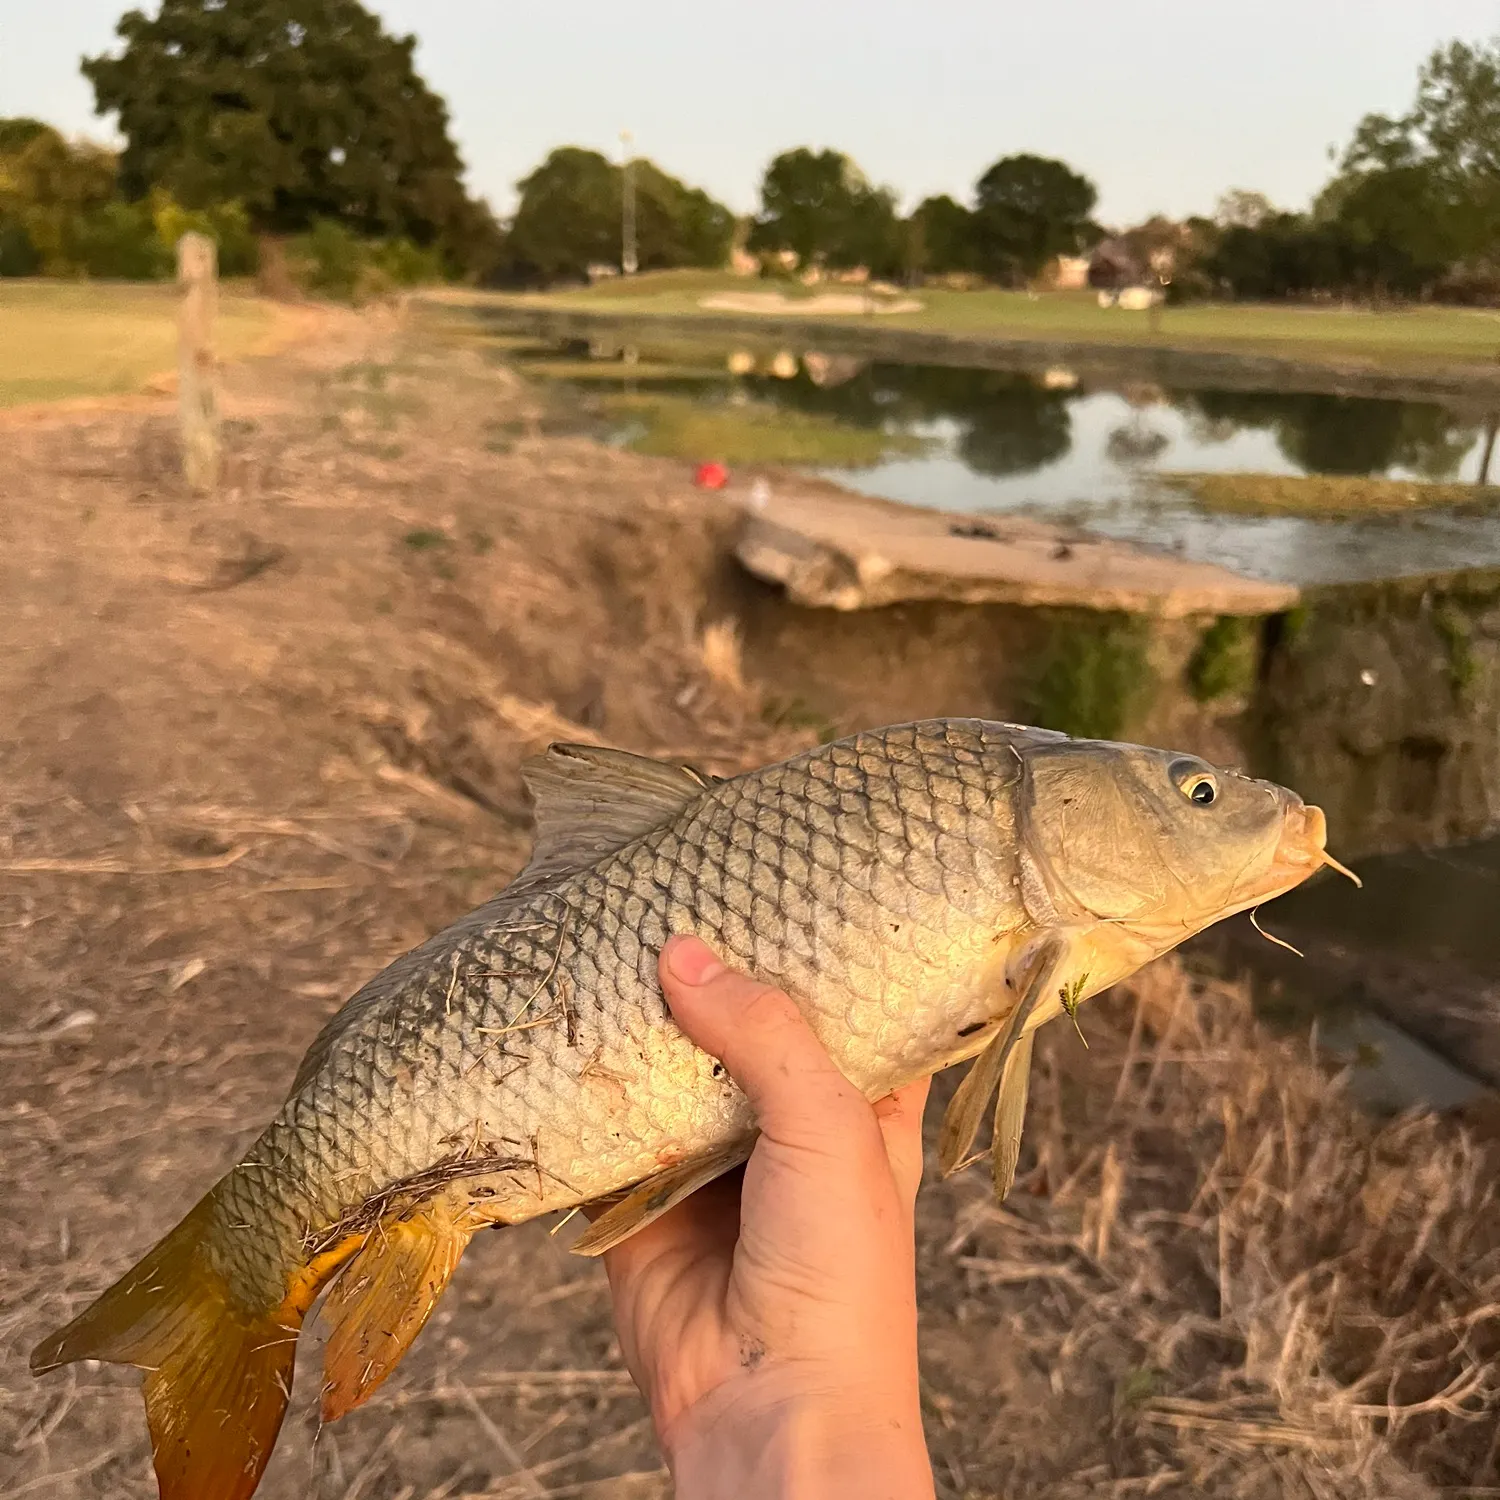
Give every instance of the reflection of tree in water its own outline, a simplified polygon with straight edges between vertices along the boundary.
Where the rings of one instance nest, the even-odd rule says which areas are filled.
[[[1401,467],[1431,480],[1450,479],[1477,436],[1476,428],[1462,423],[1451,412],[1436,404],[1306,393],[1200,391],[1176,396],[1174,403],[1199,428],[1223,433],[1225,426],[1273,431],[1282,455],[1309,473],[1374,474]]]
[[[804,371],[788,382],[755,378],[747,382],[757,399],[835,418],[854,426],[904,428],[946,420],[957,428],[957,450],[965,462],[978,473],[998,477],[1035,471],[1065,455],[1071,443],[1070,392],[1047,391],[1024,374],[935,366],[874,364],[835,386],[818,386]]]
[[[1150,463],[1158,458],[1170,445],[1170,437],[1147,424],[1138,411],[1131,421],[1112,430],[1106,441],[1106,454],[1113,462],[1127,466]]]
[[[1036,471],[1062,458],[1071,447],[1071,417],[1065,397],[1043,389],[1024,376],[990,375],[987,388],[964,414],[966,424],[958,441],[959,454],[972,469],[987,476],[1002,477]]]

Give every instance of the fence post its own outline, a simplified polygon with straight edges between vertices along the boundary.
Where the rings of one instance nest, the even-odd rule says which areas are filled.
[[[214,326],[217,307],[216,243],[204,234],[184,233],[177,245],[178,281],[182,291],[179,322],[179,413],[184,477],[192,490],[199,493],[213,492],[219,480],[220,454],[214,351]]]

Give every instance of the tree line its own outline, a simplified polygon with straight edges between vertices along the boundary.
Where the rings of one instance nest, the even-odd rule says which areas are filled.
[[[816,267],[915,283],[936,278],[1010,286],[1030,285],[1062,256],[1092,255],[1097,279],[1160,281],[1172,298],[1358,297],[1500,301],[1500,42],[1441,46],[1420,69],[1413,107],[1402,116],[1367,115],[1309,210],[1290,213],[1249,191],[1227,194],[1213,217],[1150,221],[1113,234],[1095,220],[1096,186],[1066,163],[1030,153],[1003,156],[977,178],[967,201],[931,196],[903,216],[893,189],[873,184],[845,153],[798,147],[775,156],[764,173],[757,212],[744,218],[644,157],[623,165],[577,145],[557,148],[520,183],[518,207],[507,225],[467,191],[445,104],[414,67],[414,38],[393,36],[356,0],[163,0],[155,16],[132,10],[119,21],[117,50],[82,62],[100,113],[117,118],[122,151],[66,139],[39,120],[0,120],[0,275],[83,275],[145,278],[170,274],[174,242],[187,227],[213,234],[227,274],[276,271],[335,294],[447,276],[488,284],[557,282],[620,263],[625,193],[633,195],[639,269],[723,266],[733,252],[755,257],[768,275]]]

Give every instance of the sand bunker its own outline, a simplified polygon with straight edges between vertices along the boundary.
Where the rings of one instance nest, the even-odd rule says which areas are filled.
[[[914,298],[879,298],[853,293],[825,293],[806,298],[789,298],[778,292],[730,293],[709,296],[700,300],[700,307],[707,310],[757,313],[761,314],[836,315],[888,314],[920,311],[923,304]]]

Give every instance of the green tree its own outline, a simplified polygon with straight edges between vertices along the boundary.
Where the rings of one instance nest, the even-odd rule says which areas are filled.
[[[50,127],[39,130],[9,129],[3,132],[12,149],[0,149],[0,220],[6,227],[7,261],[12,272],[38,271],[45,275],[109,274],[108,270],[90,266],[89,241],[100,242],[98,233],[91,234],[89,226],[117,197],[115,156],[105,149],[88,143],[72,144]],[[119,223],[109,227],[118,235]]]
[[[548,278],[582,276],[591,264],[619,265],[622,251],[623,170],[596,151],[570,146],[557,148],[519,185],[520,200],[506,246],[510,270]],[[646,159],[631,162],[636,202],[637,254],[641,270],[723,265],[735,227],[732,213],[701,190],[689,187]]]
[[[912,213],[907,222],[908,244],[908,268],[916,274],[940,274],[975,270],[974,218],[970,210],[946,194],[925,198]]]
[[[521,197],[508,235],[507,256],[515,269],[533,272],[547,278],[582,275],[591,263],[619,264],[621,252],[621,189],[619,169],[599,152],[567,145],[553,150],[541,164],[517,184]]]
[[[1059,161],[1023,153],[998,160],[976,183],[975,238],[981,270],[997,280],[1014,282],[1035,276],[1057,255],[1078,253],[1095,234],[1091,216],[1098,195],[1093,183]]]
[[[838,151],[799,148],[780,154],[769,164],[761,186],[761,209],[747,241],[751,251],[793,251],[800,264],[845,268],[864,266],[883,274],[899,267],[902,257],[901,236],[891,191],[872,187],[851,159]]]
[[[121,161],[121,186],[132,199],[160,186],[189,209],[236,201],[244,205],[258,233],[282,234],[304,231],[320,218],[336,219],[365,235],[402,235],[424,245],[472,228],[473,210],[461,183],[462,163],[449,135],[446,105],[424,84],[413,64],[414,37],[392,37],[358,0],[164,0],[153,18],[133,9],[119,21],[120,52],[85,60],[82,69],[94,87],[98,112],[116,114],[126,145]]]
[[[1403,116],[1367,115],[1359,124],[1341,162],[1341,170],[1319,199],[1319,217],[1343,221],[1358,240],[1384,241],[1430,275],[1432,267],[1458,260],[1493,257],[1500,246],[1500,39],[1486,44],[1451,43],[1435,50],[1421,68],[1413,107]]]
[[[640,268],[721,267],[727,259],[735,228],[733,212],[700,189],[690,187],[643,158],[632,163],[637,213],[637,247]]]

